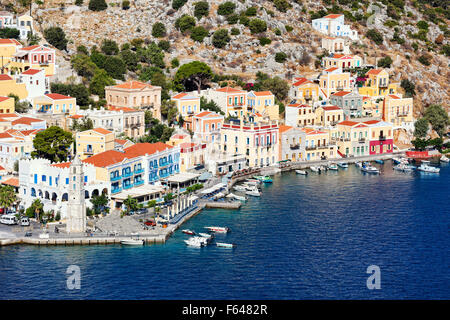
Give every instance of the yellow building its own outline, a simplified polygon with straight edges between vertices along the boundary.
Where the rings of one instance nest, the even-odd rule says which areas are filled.
[[[102,128],[95,128],[93,129],[84,131],[76,133],[76,153],[82,161],[83,160],[91,156],[105,151],[112,150],[115,148],[115,136],[113,132]]]
[[[344,121],[336,124],[336,130],[332,134],[332,140],[336,141],[338,148],[339,152],[343,155],[347,156],[362,156],[369,155],[369,126],[363,122],[349,121]]]
[[[54,49],[43,45],[34,45],[26,47],[20,48],[15,54],[10,63],[11,71],[21,73],[29,69],[45,69],[45,76],[53,76],[55,72],[56,53]]]
[[[277,122],[267,122],[251,123],[240,120],[236,120],[222,125],[220,141],[220,150],[227,155],[245,155],[246,161],[246,165],[250,167],[261,167],[277,164],[279,154],[278,141],[279,127]]]
[[[320,92],[320,96],[325,99],[329,99],[330,95],[338,91],[351,91],[351,84],[350,73],[344,72],[340,69],[336,67],[332,67],[324,70],[321,75],[319,79]]]
[[[0,39],[0,73],[6,74],[9,72],[10,68],[9,63],[14,55],[22,46],[16,39]],[[2,69],[3,67],[3,71],[2,73]]]
[[[362,101],[362,109],[363,107],[362,115],[364,116],[381,117],[381,108],[378,107],[378,104],[374,103],[374,101],[372,101],[372,98],[368,96],[363,96]]]
[[[356,55],[342,54],[333,54],[331,55],[323,58],[322,61],[322,65],[324,68],[328,68],[335,67],[343,69],[348,68],[353,68],[362,66],[362,58]]]
[[[28,97],[28,92],[26,88],[26,84],[24,83],[17,83],[13,78],[6,74],[0,74],[0,96],[8,96],[9,94],[13,94],[19,97],[20,100],[24,99]]]
[[[247,95],[247,101],[248,109],[251,109],[252,113],[259,114],[263,117],[267,117],[271,120],[279,120],[279,106],[275,102],[275,96],[269,91],[264,91],[258,92],[250,91]]]
[[[67,113],[71,115],[76,114],[77,112],[76,98],[55,93],[47,94],[43,96],[33,98],[33,109],[37,112],[41,113],[54,114],[52,115],[59,114],[63,114]]]
[[[294,103],[286,106],[285,111],[285,124],[289,126],[297,127],[301,127],[311,125],[315,125],[316,119],[316,115],[313,111],[312,106],[306,104]]]
[[[387,71],[383,69],[372,69],[366,73],[366,80],[364,86],[359,88],[359,94],[361,95],[373,97],[382,97],[389,94],[396,94],[398,89],[398,84],[394,83],[390,83],[389,79],[389,75]]]
[[[295,99],[297,103],[304,103],[318,101],[319,97],[319,85],[305,78],[295,78],[295,81],[291,87],[290,98]]]
[[[1,114],[5,114],[14,113],[15,111],[15,103],[14,98],[8,97],[4,97],[0,96],[0,116]]]
[[[184,118],[190,116],[191,116],[200,112],[200,97],[187,94],[188,93],[179,93],[171,98],[172,101],[174,101],[179,113]]]
[[[317,108],[316,108],[315,112],[316,120],[316,125],[319,125],[327,127],[336,125],[336,124],[344,119],[344,113],[342,109],[336,106],[321,106]]]
[[[382,105],[383,115],[382,120],[391,123],[395,126],[401,126],[402,124],[411,123],[414,121],[413,114],[413,98],[403,98],[398,95],[387,95],[384,99]]]
[[[330,135],[328,131],[324,130],[318,130],[311,128],[304,127],[300,129],[306,133],[305,144],[306,161],[312,161],[328,159],[337,158],[337,146],[332,141],[330,144]]]

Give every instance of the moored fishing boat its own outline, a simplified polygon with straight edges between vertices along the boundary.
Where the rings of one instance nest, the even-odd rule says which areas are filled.
[[[384,164],[384,161],[380,159],[376,159],[375,162],[379,164]]]
[[[328,170],[332,170],[336,171],[338,170],[338,166],[334,163],[330,162],[329,164],[328,162],[327,168]]]
[[[237,186],[233,186],[233,190],[234,190],[238,191],[243,192],[247,191],[246,187],[242,185],[235,185]]]
[[[310,168],[313,172],[320,173],[321,169],[320,170],[320,166],[310,166]]]
[[[380,173],[379,169],[378,169],[375,167],[370,165],[370,163],[368,164],[366,163],[365,162],[361,168],[362,171],[368,173],[376,173],[376,174]]]
[[[302,175],[306,175],[309,173],[307,171],[303,170],[295,170],[296,173]]]
[[[423,160],[421,164],[417,169],[418,170],[423,172],[434,173],[438,173],[440,172],[440,168],[437,168],[429,165],[430,163],[430,161],[427,161]]]
[[[256,176],[252,177],[262,182],[267,183],[272,183],[273,181],[271,177],[269,176]]]
[[[260,191],[256,188],[248,190],[245,193],[245,194],[258,197],[262,195],[261,194]]]
[[[188,246],[200,248],[204,246],[205,244],[206,243],[202,240],[200,240],[200,237],[192,237],[187,240],[184,240],[184,241]]]
[[[415,168],[415,167],[411,165],[407,165],[403,163],[399,163],[399,164],[393,167],[393,171],[394,170],[405,172],[410,172],[414,170]]]
[[[363,165],[362,162],[358,161],[359,162],[355,162],[355,164],[358,168],[362,168]]]
[[[211,232],[222,233],[226,233],[230,231],[231,230],[227,227],[210,226],[208,227],[203,227],[209,230]]]
[[[193,235],[197,234],[193,231],[188,229],[185,229],[181,231],[184,233],[189,235]]]
[[[227,243],[217,242],[216,245],[218,247],[228,248],[232,248],[235,247],[235,244]]]
[[[441,162],[449,163],[450,161],[450,159],[444,155],[442,155],[442,157],[440,159]]]
[[[348,168],[348,163],[344,162],[338,162],[337,165],[342,168]]]
[[[243,196],[236,195],[236,194],[231,193],[226,196],[228,198],[233,198],[237,200],[243,201],[247,201],[247,197]]]
[[[123,245],[144,245],[144,240],[142,239],[135,239],[131,238],[133,239],[124,239],[119,242]]]

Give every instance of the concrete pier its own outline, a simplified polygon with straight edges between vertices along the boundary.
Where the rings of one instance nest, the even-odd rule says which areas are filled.
[[[220,202],[208,201],[210,202],[206,202],[205,205],[208,208],[213,208],[232,209],[238,209],[242,206],[242,202],[235,201],[231,202]]]

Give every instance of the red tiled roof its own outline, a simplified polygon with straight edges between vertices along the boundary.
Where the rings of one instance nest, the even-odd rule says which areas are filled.
[[[70,99],[73,97],[62,95],[63,94],[53,93],[49,93],[51,94],[46,94],[46,96],[54,100],[61,100],[66,99]]]
[[[70,118],[75,119],[79,119],[85,117],[81,115],[73,115],[71,116],[70,117]]]
[[[333,67],[331,68],[325,69],[326,72],[330,72],[334,71],[338,69],[337,67]]]
[[[138,143],[125,149],[125,153],[131,158],[144,155],[147,154],[151,154],[162,151],[164,150],[173,148],[173,147],[167,144],[160,142],[156,142],[158,143]]]
[[[377,75],[382,71],[384,70],[382,69],[373,69],[369,70],[366,74],[370,75],[369,74]]]
[[[332,110],[341,110],[341,108],[337,106],[323,106],[323,108],[322,106],[323,110],[331,111]]]
[[[28,117],[22,117],[13,121],[12,122],[13,125],[19,124],[23,124],[30,125],[34,122],[40,122],[44,120]]]
[[[216,89],[217,92],[236,93],[243,93],[244,91],[242,90],[229,87],[223,87],[225,88]]]
[[[62,163],[53,164],[50,166],[61,168],[69,168],[71,164],[71,162],[64,162]]]
[[[372,124],[375,124],[381,122],[378,120],[371,120],[363,122],[366,124],[370,124],[368,125]]]
[[[255,95],[258,96],[265,96],[274,95],[270,92],[272,91],[262,91],[258,92],[254,92]]]
[[[12,77],[8,76],[10,75],[4,74],[0,74],[0,81],[8,80],[12,80]]]
[[[12,99],[14,98],[8,97],[0,97],[0,102],[6,101],[7,100]],[[1,113],[0,115],[1,117]]]
[[[304,104],[297,103],[293,104],[290,104],[287,106],[291,107],[304,108],[311,107],[311,106]]]
[[[0,39],[0,44],[10,44],[21,45],[17,40],[13,39]]]
[[[4,167],[0,165],[0,170],[5,170],[5,168]]]
[[[322,18],[334,19],[338,18],[343,15],[341,14],[330,14],[325,16]]]
[[[7,185],[13,186],[15,187],[19,187],[19,179],[13,177],[1,182],[2,184]]]
[[[20,50],[23,50],[30,51],[35,49],[41,46],[37,45],[33,45],[31,46],[25,47]]]
[[[114,141],[119,144],[123,145],[128,141],[130,140],[122,139],[115,139]]]
[[[187,95],[187,93],[180,93],[172,97],[172,99],[179,99]]]
[[[29,69],[27,70],[23,72],[22,71],[22,75],[34,75],[42,71],[43,70],[33,69]]]
[[[171,139],[183,139],[189,135],[183,134],[176,134],[172,136]]]
[[[308,83],[314,83],[305,78],[294,78],[297,80],[299,80],[292,85],[294,86],[298,86]]]
[[[341,91],[337,92],[331,95],[336,96],[344,96],[349,94],[352,92],[346,91]]]
[[[114,86],[115,88],[132,89],[142,89],[146,87],[151,87],[149,88],[153,87],[149,84],[138,81],[133,80],[131,81],[120,84]]]
[[[348,120],[338,123],[338,125],[351,126],[353,126],[359,123],[354,121],[349,121]]]
[[[280,124],[279,129],[280,134],[293,128],[292,127],[292,126],[281,125]]]
[[[401,98],[395,95],[390,95],[388,96],[394,99],[399,99]]]
[[[117,111],[130,112],[134,112],[139,111],[139,110],[127,107],[120,107],[110,106],[106,109],[113,111]]]
[[[12,137],[9,133],[5,132],[1,132],[0,135],[0,139],[4,138],[8,138]]]
[[[93,128],[95,129],[91,129],[96,132],[104,135],[112,133],[113,132],[102,128]]]

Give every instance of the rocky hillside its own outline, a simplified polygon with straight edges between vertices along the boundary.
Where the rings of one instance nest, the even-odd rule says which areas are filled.
[[[194,16],[194,3],[201,0],[190,0],[178,10],[172,9],[172,0],[132,0],[128,10],[123,10],[119,1],[107,0],[108,9],[98,12],[90,11],[87,6],[88,0],[81,6],[74,5],[75,0],[47,0],[41,5],[33,4],[33,17],[38,20],[40,31],[51,26],[61,26],[70,40],[66,60],[74,53],[78,45],[98,46],[103,39],[112,39],[121,44],[137,38],[157,41],[152,36],[152,24],[163,21],[167,29],[166,40],[170,41],[172,49],[166,56],[167,65],[175,56],[183,63],[195,60],[205,61],[218,73],[237,74],[247,79],[254,78],[254,74],[259,71],[289,79],[296,75],[314,76],[320,71],[314,66],[321,52],[320,46],[321,35],[312,30],[310,23],[312,17],[332,12],[346,12],[346,23],[353,23],[353,28],[358,30],[361,40],[352,44],[352,51],[362,56],[366,63],[373,63],[387,55],[393,60],[390,70],[394,81],[408,79],[415,83],[417,111],[425,105],[439,102],[449,110],[449,58],[443,52],[449,53],[448,12],[440,8],[446,3],[438,0],[401,0],[389,1],[329,0],[325,1],[309,0],[228,0],[236,4],[234,12],[239,14],[251,6],[256,8],[256,15],[248,18],[259,18],[267,23],[267,31],[261,34],[251,34],[249,27],[237,23],[230,26],[225,16],[217,14],[218,6],[227,0],[209,0],[209,15],[196,21],[196,25],[205,27],[211,34],[201,43],[193,41],[187,32],[183,33],[175,28],[175,21],[184,14]],[[211,43],[213,31],[223,28],[227,29],[236,28],[240,30],[240,35],[230,35],[231,41],[222,49],[215,48]],[[364,35],[371,29],[375,29],[383,36],[382,43],[377,44]],[[289,57],[285,63],[279,63],[274,60],[276,52],[284,52]],[[262,46],[258,39],[262,37],[268,37],[272,43]],[[280,3],[288,2],[289,6],[284,13]],[[426,27],[417,24],[422,20],[428,23]],[[425,3],[431,3],[438,6],[433,7]]]

